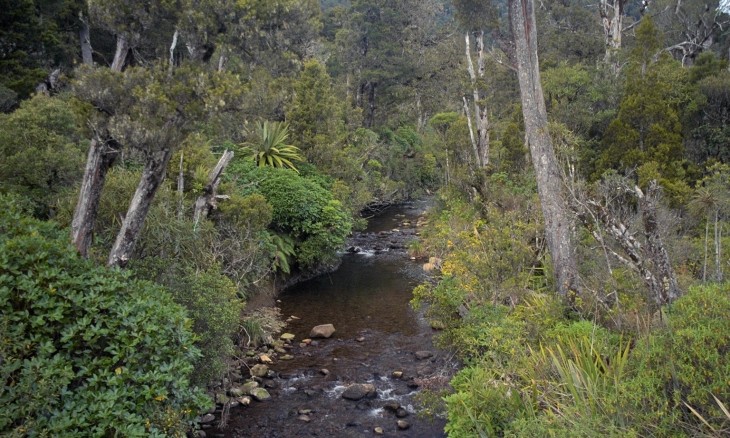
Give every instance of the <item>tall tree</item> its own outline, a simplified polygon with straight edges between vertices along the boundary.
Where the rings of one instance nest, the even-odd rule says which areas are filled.
[[[520,88],[525,128],[537,180],[538,192],[544,217],[547,246],[551,256],[559,294],[566,297],[571,293],[579,291],[575,244],[572,237],[572,218],[568,210],[561,173],[555,154],[548,128],[547,114],[540,76],[534,4],[532,0],[509,0],[509,10],[511,29],[514,45],[514,59],[517,69]]]

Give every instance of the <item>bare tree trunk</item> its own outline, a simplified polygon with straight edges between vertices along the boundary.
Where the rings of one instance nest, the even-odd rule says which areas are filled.
[[[128,263],[150,207],[156,192],[164,179],[167,166],[172,156],[172,151],[169,147],[162,150],[154,152],[148,157],[139,182],[113,247],[109,255],[107,265],[111,267],[124,267]]]
[[[117,35],[117,39],[115,55],[112,63],[111,68],[114,71],[122,71],[125,65],[127,56],[130,48],[127,38],[123,35]]]
[[[707,276],[708,249],[709,229],[709,218],[706,218],[705,236],[704,249],[703,275],[702,276],[703,283],[706,282]]]
[[[635,189],[639,200],[639,204],[642,211],[642,219],[647,241],[647,248],[650,258],[653,262],[658,280],[658,288],[654,292],[654,298],[657,304],[662,305],[670,303],[677,299],[680,295],[680,291],[675,272],[671,265],[669,257],[660,234],[657,217],[657,210],[656,201],[659,188],[656,179],[650,182],[646,195],[637,187]]]
[[[223,172],[232,159],[234,155],[233,151],[226,150],[221,157],[214,169],[210,172],[208,184],[204,187],[202,195],[196,199],[194,210],[194,225],[196,228],[201,218],[206,218],[210,210],[215,208],[216,194],[221,178]]]
[[[93,52],[90,40],[90,31],[88,23],[83,16],[83,15],[80,11],[79,16],[79,20],[81,24],[79,31],[79,36],[82,59],[82,63],[88,65],[93,65]]]
[[[82,257],[87,257],[93,235],[93,227],[96,217],[99,203],[107,172],[117,157],[118,151],[114,149],[104,141],[98,138],[93,138],[90,143],[84,174],[77,203],[72,220],[72,241],[77,250]]]
[[[477,166],[484,167],[489,164],[489,130],[488,114],[486,106],[482,104],[479,91],[479,86],[477,82],[477,74],[475,71],[471,56],[470,40],[468,31],[465,35],[465,40],[467,64],[467,69],[471,80],[476,129],[477,134],[476,149],[476,154]],[[483,78],[485,70],[483,36],[483,32],[478,32],[476,39],[476,43],[478,54],[478,66],[479,78]]]
[[[625,0],[600,0],[599,6],[599,10],[603,26],[606,50],[605,55],[605,62],[609,64],[613,63],[616,55],[620,49],[622,44],[622,40],[624,9]]]
[[[715,248],[715,259],[716,267],[715,280],[718,282],[722,282],[724,278],[723,272],[722,259],[722,225],[719,220],[719,209],[715,210],[714,226]]]
[[[537,180],[538,192],[544,217],[547,246],[551,256],[559,294],[569,298],[569,292],[579,292],[575,245],[572,239],[572,223],[565,197],[561,174],[548,130],[547,114],[543,92],[540,80],[539,63],[537,53],[537,36],[533,0],[509,0],[509,10],[515,51],[514,56],[517,67],[525,127]]]
[[[469,130],[470,138],[477,166],[479,166],[479,154],[478,147],[474,132],[471,115],[466,97],[464,95],[463,99],[464,109],[467,120],[468,130]]]
[[[174,32],[171,44],[169,51],[170,56],[169,59],[169,71],[171,74],[174,68],[174,52],[177,46],[178,39],[179,35],[179,31],[176,29]]]

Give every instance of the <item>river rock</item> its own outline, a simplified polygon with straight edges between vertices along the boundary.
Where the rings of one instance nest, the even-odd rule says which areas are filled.
[[[325,376],[329,375],[330,373],[330,371],[328,369],[324,368],[323,367],[320,371],[321,374]]]
[[[401,371],[393,371],[392,376],[394,378],[399,379],[403,376],[403,372]]]
[[[247,395],[237,399],[239,403],[243,406],[249,406],[252,400],[253,399],[249,396]]]
[[[240,388],[243,390],[244,394],[246,394],[250,395],[255,389],[259,387],[259,383],[255,381],[250,381],[246,383]]]
[[[262,377],[268,376],[267,375],[269,371],[269,367],[263,364],[257,364],[252,367],[250,371],[252,376],[255,377],[264,378]]]
[[[286,355],[281,356],[281,360],[291,360],[295,357],[289,354],[284,354]]]
[[[333,324],[324,324],[313,327],[311,331],[309,337],[312,338],[329,338],[333,335],[336,330]]]
[[[377,394],[375,387],[371,384],[352,384],[343,392],[342,397],[348,400],[358,401],[363,398],[367,397],[374,398]]]
[[[310,416],[305,414],[303,414],[298,416],[298,420],[302,421],[306,423],[309,423],[311,420]]]
[[[408,413],[405,408],[399,407],[395,412],[397,418],[404,418],[408,416]]]
[[[229,391],[229,395],[232,397],[240,397],[246,394],[247,394],[243,388],[244,387],[232,387]]]
[[[398,419],[397,424],[398,429],[403,430],[407,430],[409,427],[410,429],[410,425],[407,421],[403,420],[399,420]]]
[[[288,333],[283,333],[279,338],[287,342],[293,341],[292,340],[296,337],[294,334]]]
[[[259,401],[263,401],[267,400],[271,398],[271,396],[267,390],[263,388],[257,388],[252,391],[251,395],[255,400]]]
[[[433,352],[429,351],[419,351],[415,352],[415,358],[418,360],[424,360],[433,357]]]
[[[380,435],[381,435],[385,432],[384,431],[382,427],[375,427],[373,430],[375,434]]]
[[[399,403],[395,401],[388,401],[383,407],[384,410],[389,411],[394,413],[401,407]]]
[[[271,364],[273,361],[268,354],[261,354],[259,357],[259,361],[263,364]]]
[[[200,419],[200,423],[203,424],[205,424],[213,422],[215,420],[215,416],[212,414],[206,414]]]

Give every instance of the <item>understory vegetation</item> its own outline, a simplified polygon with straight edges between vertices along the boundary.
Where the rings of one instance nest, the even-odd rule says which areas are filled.
[[[210,407],[242,349],[268,344],[282,325],[276,309],[249,305],[284,284],[334,269],[349,234],[366,226],[362,213],[414,198],[433,196],[434,204],[413,255],[433,258],[434,275],[414,291],[414,306],[425,305],[441,345],[453,349],[463,365],[444,397],[449,437],[725,436],[730,432],[730,232],[730,90],[728,16],[726,2],[601,0],[493,1],[459,0],[274,0],[270,1],[0,0],[0,329],[0,436],[184,436]]]

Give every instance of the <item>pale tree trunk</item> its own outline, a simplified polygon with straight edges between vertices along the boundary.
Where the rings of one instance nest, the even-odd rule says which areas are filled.
[[[705,233],[704,252],[703,274],[702,277],[703,282],[706,282],[707,276],[708,251],[709,228],[709,218],[707,218],[706,221]]]
[[[93,138],[90,143],[84,174],[77,203],[72,220],[72,242],[82,257],[87,257],[93,236],[93,226],[95,221],[103,187],[107,173],[117,156],[118,150],[112,147],[104,141],[98,138]]]
[[[125,35],[118,35],[117,38],[115,54],[111,67],[111,70],[120,72],[124,67],[128,53],[130,49],[129,43]]]
[[[471,115],[466,97],[464,95],[463,100],[465,115],[467,119],[467,123],[471,142],[475,158],[477,160],[477,164],[479,164],[479,152],[477,143],[473,127]]]
[[[656,202],[659,189],[656,180],[652,180],[649,185],[646,195],[636,186],[635,190],[639,199],[639,203],[642,213],[642,220],[646,237],[648,254],[653,263],[658,281],[658,288],[653,293],[655,301],[658,305],[662,305],[670,303],[677,299],[680,295],[680,291],[675,272],[671,265],[668,253],[661,238],[657,216],[657,209]]]
[[[476,128],[476,142],[475,157],[477,162],[477,166],[484,167],[489,164],[489,145],[490,147],[488,112],[486,106],[481,101],[477,79],[477,73],[474,68],[471,56],[471,51],[469,33],[465,33],[465,40],[467,64],[467,68],[471,82],[473,103]],[[476,44],[478,55],[478,78],[483,79],[485,71],[483,32],[478,32],[476,38]]]
[[[624,15],[624,5],[627,0],[600,0],[599,9],[604,31],[604,38],[606,50],[604,61],[608,64],[614,66],[614,70],[618,71],[618,66],[615,65],[616,61],[616,56],[621,48],[622,44],[623,21]]]
[[[139,182],[113,247],[109,255],[107,265],[111,267],[124,267],[128,263],[150,207],[156,192],[164,179],[167,166],[172,156],[172,151],[169,147],[149,154]]]
[[[81,24],[79,31],[79,36],[82,59],[82,63],[88,65],[93,65],[93,52],[90,40],[90,29],[88,23],[84,18],[82,13],[79,13],[79,20]]]
[[[719,220],[719,209],[716,209],[715,213],[714,226],[715,248],[715,255],[716,269],[715,280],[718,282],[722,282],[724,278],[723,272],[722,259],[722,225]]]
[[[550,252],[559,295],[570,298],[569,293],[579,291],[575,246],[572,237],[572,223],[565,196],[561,174],[548,130],[548,120],[543,92],[540,80],[539,63],[537,53],[537,36],[533,0],[509,0],[509,10],[515,51],[514,56],[517,66],[525,128],[537,181],[538,193],[544,217],[547,247]]]
[[[210,172],[208,184],[204,187],[202,195],[196,200],[194,208],[194,227],[196,227],[201,219],[207,217],[210,211],[216,207],[217,189],[220,183],[223,172],[232,159],[234,155],[233,151],[226,150],[221,157],[214,169]]]

